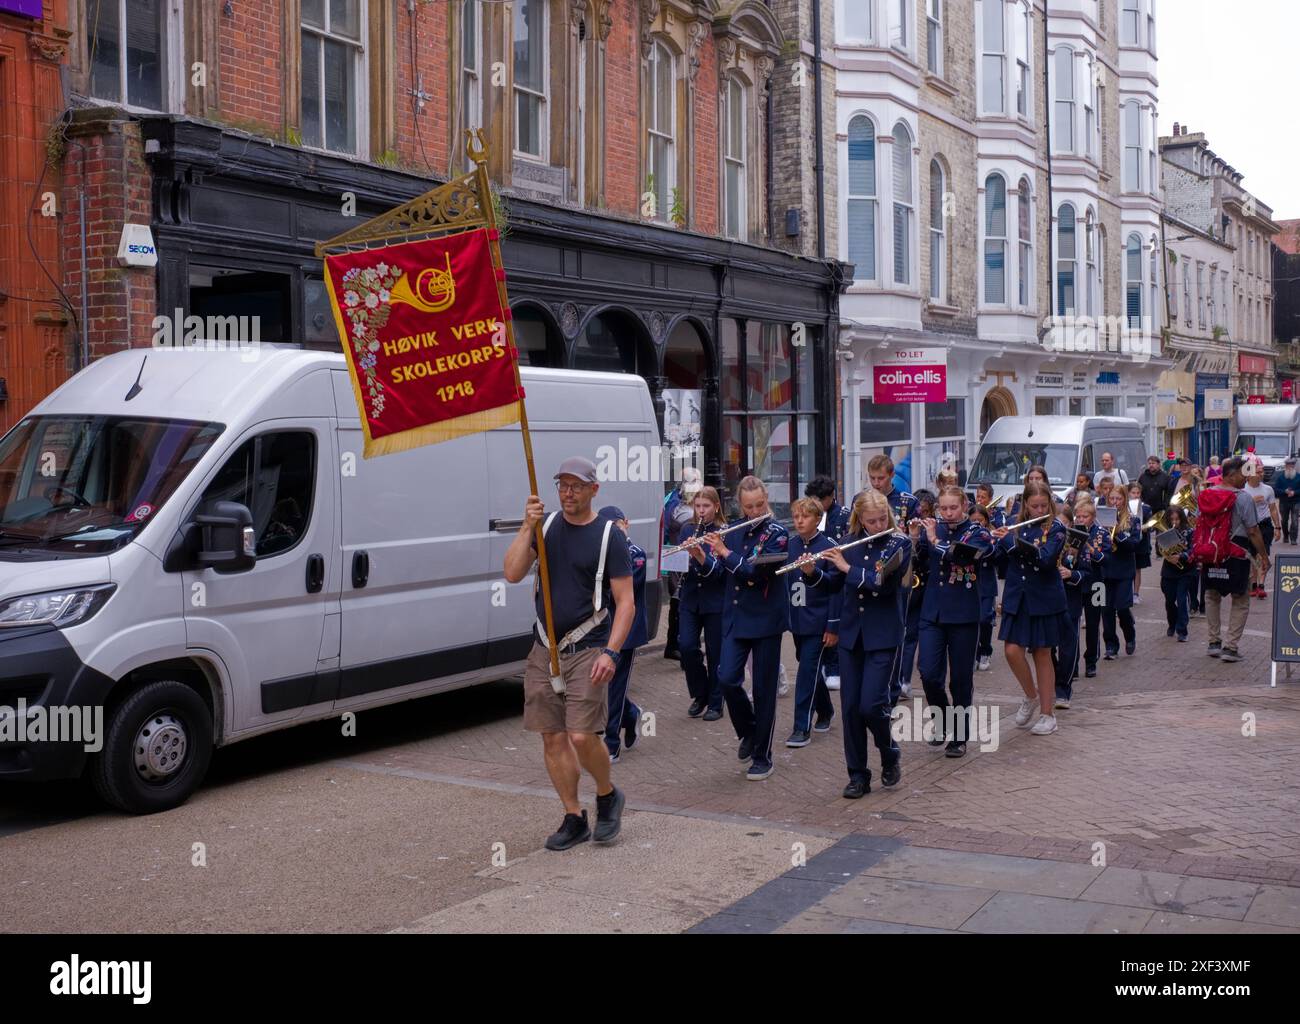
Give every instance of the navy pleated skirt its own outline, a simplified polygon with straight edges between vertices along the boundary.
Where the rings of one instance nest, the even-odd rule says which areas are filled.
[[[1063,638],[1070,629],[1070,623],[1067,612],[1044,615],[1029,614],[1025,609],[1026,602],[1022,602],[1021,610],[1014,614],[1004,613],[999,628],[999,640],[1012,643],[1028,649],[1053,648],[1060,646]]]
[[[1142,542],[1135,551],[1136,565],[1137,569],[1151,568],[1152,564],[1151,535],[1146,533]]]

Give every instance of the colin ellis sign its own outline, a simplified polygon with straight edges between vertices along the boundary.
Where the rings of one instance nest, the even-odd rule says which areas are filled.
[[[873,402],[879,404],[922,403],[941,403],[947,401],[946,380],[946,350],[939,348],[915,348],[899,347],[882,351],[875,356],[872,369],[873,389]]]
[[[365,433],[365,456],[384,454],[453,438],[518,421],[520,393],[516,383],[515,356],[504,324],[510,313],[502,308],[487,228],[445,237],[326,257],[326,276],[337,325],[344,343]]]

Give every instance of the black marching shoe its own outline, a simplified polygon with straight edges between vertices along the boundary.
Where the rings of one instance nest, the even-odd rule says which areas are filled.
[[[597,821],[593,839],[597,844],[611,841],[619,834],[621,827],[621,817],[625,802],[625,794],[615,786],[608,795],[603,796],[597,795]]]
[[[882,767],[881,778],[882,784],[886,787],[891,787],[897,784],[901,778],[901,761],[897,761],[891,765]]]
[[[710,708],[703,713],[702,720],[706,722],[711,722],[719,720],[723,717],[722,710]]]
[[[808,731],[794,730],[786,741],[787,748],[800,748],[809,745],[811,741],[811,736]]]
[[[753,748],[752,737],[746,737],[740,741],[737,758],[744,761],[752,759],[752,752]]]
[[[951,758],[959,758],[965,756],[966,752],[966,743],[958,740],[952,740],[947,745],[945,752],[945,756]]]
[[[1104,653],[1103,660],[1115,660],[1118,655],[1118,648],[1113,649],[1107,648]]]
[[[694,699],[688,709],[688,716],[694,718],[701,716],[707,708],[707,702],[700,699]]]
[[[826,733],[830,731],[831,725],[834,718],[834,712],[829,715],[824,717],[818,716],[813,726],[813,731],[819,733]]]
[[[1126,642],[1125,649],[1126,655],[1130,656],[1134,654],[1136,649],[1136,640],[1130,640]]]
[[[545,842],[546,849],[554,851],[562,851],[587,841],[591,838],[591,832],[588,824],[587,813],[585,808],[580,815],[566,814],[560,829],[549,837]]]
[[[680,651],[675,648],[668,648],[666,647],[663,654],[663,657],[670,660],[681,661],[681,656]]]
[[[842,792],[842,796],[847,799],[859,799],[870,793],[871,789],[869,780],[861,779],[852,779],[846,786]]]
[[[1097,674],[1097,669],[1095,665],[1085,667],[1085,678],[1094,678]]]
[[[1168,637],[1175,637],[1175,630],[1173,626],[1168,627],[1166,635]]]
[[[947,742],[947,738],[941,730],[936,732],[932,738],[926,741],[929,746],[934,747],[944,746]]]

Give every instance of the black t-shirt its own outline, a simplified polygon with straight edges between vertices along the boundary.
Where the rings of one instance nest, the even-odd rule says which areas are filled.
[[[599,518],[584,526],[570,525],[561,513],[556,515],[545,535],[552,608],[557,642],[568,632],[592,615],[595,578],[606,520]],[[632,568],[627,539],[617,524],[611,526],[605,564],[602,605],[609,613],[604,621],[590,631],[582,641],[583,646],[605,646],[610,634],[613,611],[610,582],[612,578],[632,576]],[[537,620],[545,624],[543,599],[539,587],[535,599]]]

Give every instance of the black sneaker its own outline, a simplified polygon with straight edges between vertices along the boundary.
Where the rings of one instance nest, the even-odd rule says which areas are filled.
[[[664,658],[680,662],[681,658],[680,651],[674,648],[665,648],[663,655]]]
[[[767,778],[772,775],[774,769],[772,763],[762,763],[755,760],[747,770],[746,777],[748,781],[760,781]]]
[[[1175,637],[1175,629],[1172,627],[1168,627],[1166,635],[1168,637]]]
[[[1097,669],[1095,665],[1085,667],[1085,678],[1094,678],[1097,674]]]
[[[882,767],[881,777],[882,785],[889,787],[895,786],[901,780],[901,761],[897,761],[891,765]]]
[[[707,707],[706,701],[699,699],[694,699],[688,710],[689,717],[696,718],[703,714]]]
[[[746,737],[740,741],[737,758],[743,761],[752,760],[752,754],[753,748],[752,737]]]
[[[930,739],[926,741],[929,746],[934,747],[938,747],[943,746],[947,743],[947,739],[943,732],[939,731]]]
[[[617,764],[620,760],[620,750],[616,749],[609,752],[610,760],[610,764]]]
[[[1179,634],[1177,637],[1177,642],[1182,643],[1187,643],[1189,638],[1187,634]]]
[[[846,786],[842,792],[842,796],[847,799],[859,799],[870,793],[871,789],[869,780],[859,779],[852,779]]]
[[[597,796],[597,821],[593,839],[596,843],[604,843],[612,840],[618,835],[621,828],[621,816],[625,803],[625,794],[615,786],[610,793],[603,796]]]
[[[585,808],[580,815],[566,814],[559,830],[548,838],[545,843],[546,849],[554,851],[562,851],[587,841],[592,837],[588,822]]]
[[[1131,640],[1126,642],[1125,649],[1125,653],[1130,656],[1135,653],[1136,645],[1136,640]]]
[[[1220,658],[1222,651],[1222,644],[1219,642],[1209,642],[1207,649],[1207,656],[1214,658]]]
[[[1118,648],[1112,650],[1108,648],[1103,655],[1103,660],[1115,660],[1118,655]]]
[[[1237,650],[1227,647],[1223,647],[1220,660],[1224,662],[1238,662],[1242,660],[1241,656]]]
[[[640,711],[638,711],[631,725],[625,726],[623,730],[624,748],[629,750],[633,748],[637,742],[639,735],[638,729],[641,715]]]
[[[794,730],[786,741],[787,748],[800,748],[809,745],[811,741],[811,737],[810,733],[806,731]]]
[[[834,718],[834,712],[829,715],[824,717],[818,716],[813,727],[813,731],[819,733],[826,733],[830,731],[831,725]]]
[[[711,708],[706,710],[702,716],[702,720],[706,722],[711,722],[719,720],[723,717],[723,713],[721,709]]]
[[[965,756],[966,752],[966,743],[956,740],[952,740],[947,745],[945,752],[945,756],[951,758],[959,758]]]

